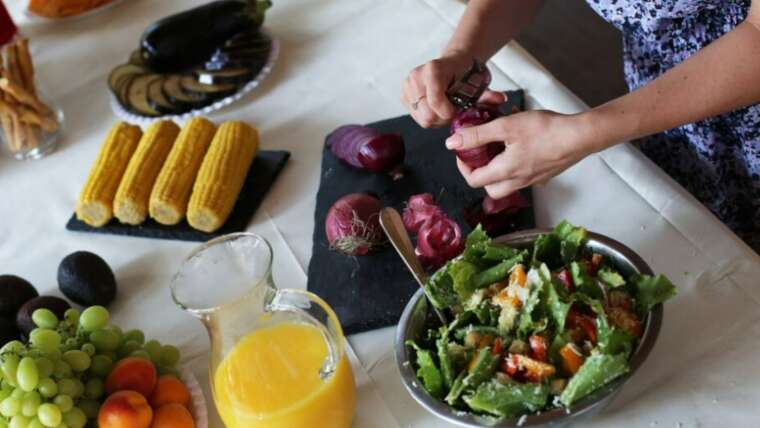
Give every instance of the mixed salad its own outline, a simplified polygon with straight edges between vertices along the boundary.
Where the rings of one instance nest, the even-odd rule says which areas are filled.
[[[416,353],[415,366],[419,380],[430,395],[459,410],[499,419],[513,418],[571,405],[629,371],[629,359],[642,333],[648,312],[656,305],[674,296],[676,292],[674,285],[664,276],[634,275],[625,278],[606,257],[592,252],[586,247],[587,231],[563,221],[550,233],[541,235],[530,250],[521,250],[493,242],[479,226],[468,236],[464,253],[438,270],[426,285],[432,304],[440,309],[448,309],[453,316],[448,325],[430,328],[420,340],[406,342]]]

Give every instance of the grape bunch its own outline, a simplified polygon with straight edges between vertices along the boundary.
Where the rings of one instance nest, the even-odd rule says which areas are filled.
[[[117,325],[109,325],[110,314],[103,306],[92,306],[81,312],[73,308],[66,311],[63,319],[59,320],[53,312],[47,309],[38,309],[33,312],[32,318],[37,328],[31,331],[28,343],[13,341],[6,343],[0,350],[0,428],[82,428],[93,424],[106,393],[105,382],[114,364],[124,357],[134,356],[150,359],[161,373],[175,373],[180,357],[179,350],[174,346],[162,345],[156,340],[145,341],[145,334],[139,330],[122,331]]]

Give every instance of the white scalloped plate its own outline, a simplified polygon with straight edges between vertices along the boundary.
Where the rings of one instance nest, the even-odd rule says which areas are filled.
[[[183,122],[188,119],[193,117],[206,115],[219,110],[237,101],[260,85],[263,80],[269,75],[279,54],[279,42],[267,29],[263,28],[260,30],[272,40],[272,44],[269,56],[266,63],[256,77],[245,85],[235,93],[202,108],[189,111],[180,115],[168,115],[153,117],[148,117],[139,115],[129,112],[122,107],[113,94],[111,94],[111,108],[118,117],[124,121],[135,124],[142,125],[148,125],[158,120],[171,120],[177,122]]]
[[[192,401],[192,407],[191,412],[195,421],[195,428],[208,428],[208,416],[205,397],[200,385],[198,381],[190,369],[184,366],[179,370],[183,381],[191,393]]]

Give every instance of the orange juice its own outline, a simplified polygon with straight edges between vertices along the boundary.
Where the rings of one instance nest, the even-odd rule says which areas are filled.
[[[328,354],[327,345],[319,329],[306,324],[286,323],[254,331],[243,338],[224,359],[214,374],[214,397],[217,409],[227,428],[350,428],[353,417],[355,401],[355,385],[352,371],[345,354],[341,359],[334,373],[326,379],[320,379],[319,370]]]

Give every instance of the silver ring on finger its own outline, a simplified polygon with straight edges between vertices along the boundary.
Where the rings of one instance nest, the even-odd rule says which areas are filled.
[[[411,104],[411,106],[413,110],[417,110],[420,102],[427,97],[425,96],[427,95],[422,95],[415,101]]]

